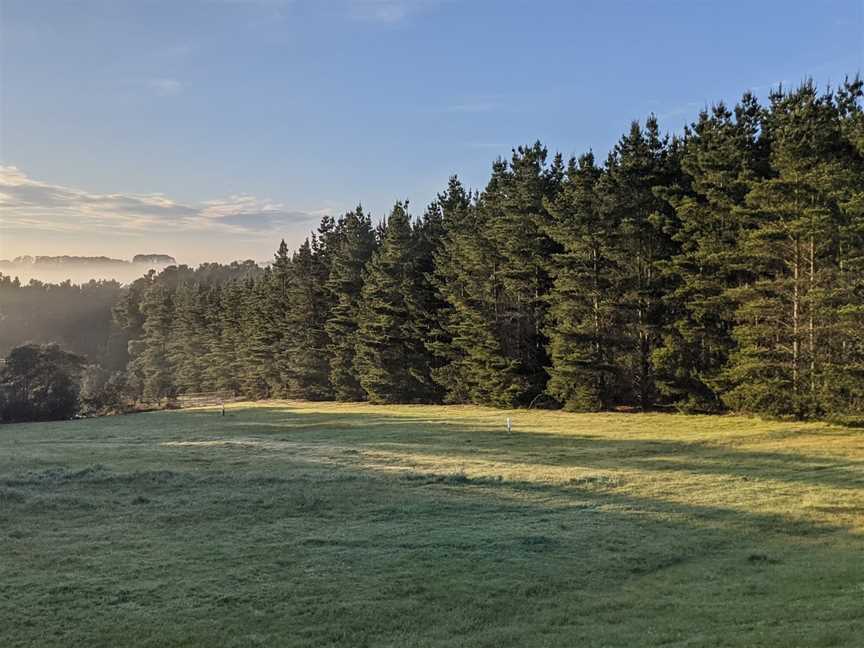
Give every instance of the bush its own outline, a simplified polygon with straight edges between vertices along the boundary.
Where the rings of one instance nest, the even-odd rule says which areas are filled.
[[[118,413],[124,411],[129,400],[126,376],[123,372],[110,372],[98,365],[87,365],[81,375],[81,388],[80,392],[81,412],[86,415],[101,415]]]
[[[0,421],[8,422],[58,420],[71,418],[79,411],[79,380],[84,361],[82,357],[62,350],[58,345],[39,345],[29,344],[14,348],[8,355],[0,372]]]

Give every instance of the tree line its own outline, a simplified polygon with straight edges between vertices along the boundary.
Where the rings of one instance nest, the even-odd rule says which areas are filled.
[[[791,90],[775,90],[765,106],[748,93],[733,107],[718,104],[706,110],[679,136],[662,135],[655,116],[633,124],[602,162],[589,152],[568,161],[538,143],[513,149],[511,159],[494,161],[487,186],[478,192],[464,187],[456,177],[418,219],[410,216],[407,202],[397,202],[385,220],[376,224],[361,207],[337,219],[325,217],[316,231],[293,254],[282,241],[270,267],[210,264],[195,270],[181,266],[144,276],[121,293],[114,307],[115,328],[129,342],[125,389],[136,398],[155,402],[187,391],[230,390],[250,398],[282,397],[404,403],[446,402],[518,407],[540,403],[577,411],[668,408],[691,412],[733,411],[798,418],[860,416],[864,411],[864,116],[861,81],[856,79],[822,92],[811,81]]]
[[[15,347],[27,341],[56,343],[64,349],[80,355],[111,370],[123,370],[128,359],[126,339],[121,330],[112,321],[112,309],[125,289],[119,282],[111,280],[92,280],[82,284],[73,284],[70,280],[55,284],[34,280],[24,284],[16,278],[0,274],[0,355],[4,356]]]

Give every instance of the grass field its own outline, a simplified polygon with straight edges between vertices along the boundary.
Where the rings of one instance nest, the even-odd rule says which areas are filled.
[[[763,422],[744,418],[505,411],[468,407],[385,406],[284,403],[232,406],[224,418],[207,410],[164,412],[50,424],[0,426],[0,647],[16,646],[781,646],[864,646],[864,431],[819,424]],[[513,433],[505,431],[506,416],[513,416]]]

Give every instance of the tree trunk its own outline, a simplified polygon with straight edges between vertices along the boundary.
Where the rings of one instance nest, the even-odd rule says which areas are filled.
[[[793,390],[796,400],[796,410],[799,395],[800,385],[800,340],[801,288],[800,284],[801,272],[801,249],[799,236],[795,236],[794,243],[793,272],[793,301],[792,305],[793,315],[793,338],[792,342],[793,356]]]
[[[810,376],[810,390],[812,395],[815,395],[816,387],[816,356],[815,333],[814,311],[815,273],[815,238],[813,233],[811,232],[809,244],[809,275],[808,298],[808,313],[809,317],[808,328],[809,356],[810,364],[809,368]]]

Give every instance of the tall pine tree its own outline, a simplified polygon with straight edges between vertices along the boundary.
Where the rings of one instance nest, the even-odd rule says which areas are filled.
[[[664,332],[662,346],[653,353],[659,391],[681,410],[716,412],[723,408],[718,380],[736,344],[732,334],[735,306],[730,290],[751,279],[751,271],[740,259],[739,242],[752,223],[742,210],[750,185],[767,174],[767,147],[765,138],[760,135],[763,110],[752,95],[746,94],[733,113],[722,104],[701,113],[698,120],[685,134],[682,156],[682,172],[677,185],[664,190],[675,209],[681,227],[674,236],[681,249],[664,268],[676,285],[664,297],[672,318]]]
[[[429,388],[424,378],[428,372],[429,360],[423,341],[417,337],[410,295],[416,284],[413,231],[406,204],[397,202],[387,220],[383,241],[368,265],[359,305],[355,363],[361,385],[372,402],[395,403],[425,402],[429,396]]]
[[[547,227],[548,234],[560,245],[562,252],[554,255],[550,267],[554,284],[548,298],[549,308],[547,329],[550,359],[548,392],[563,404],[565,409],[588,411],[606,409],[616,404],[616,382],[615,351],[618,345],[619,316],[613,291],[617,269],[612,259],[615,234],[614,224],[607,213],[600,209],[596,188],[603,171],[595,165],[593,154],[589,153],[570,162],[560,195],[547,202],[547,208],[552,218]]]
[[[662,264],[675,254],[677,247],[673,237],[676,227],[674,212],[668,202],[659,196],[655,190],[672,185],[676,176],[677,152],[667,139],[660,135],[657,120],[651,115],[642,129],[638,122],[633,123],[628,134],[621,138],[610,155],[597,189],[604,218],[613,223],[616,231],[612,261],[617,269],[615,284],[611,288],[616,300],[617,319],[621,324],[621,348],[615,363],[625,380],[617,398],[618,402],[631,402],[643,410],[653,407],[657,402],[657,392],[652,355],[659,345],[664,327],[668,319],[668,305],[662,300],[669,288],[670,278],[661,271]]]
[[[357,401],[365,398],[354,363],[358,312],[364,269],[375,249],[376,243],[370,217],[358,206],[354,212],[349,212],[340,220],[340,235],[337,241],[327,285],[333,304],[325,325],[325,330],[328,336],[329,376],[335,398],[342,401]]]

